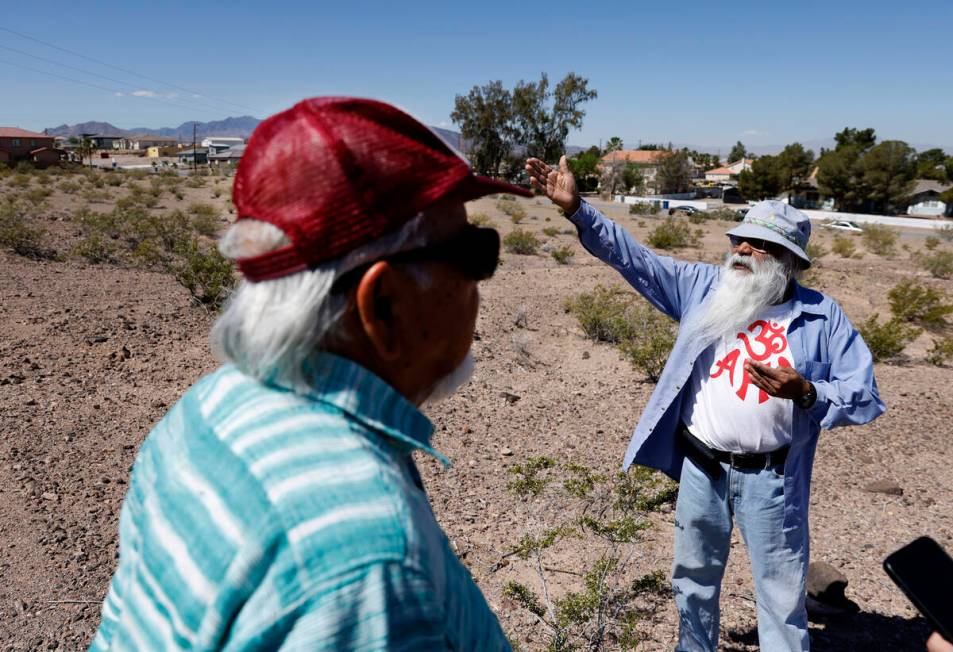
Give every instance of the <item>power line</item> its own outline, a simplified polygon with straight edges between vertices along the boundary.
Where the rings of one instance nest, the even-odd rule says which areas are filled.
[[[136,89],[141,88],[134,84],[97,73],[75,66],[43,57],[21,50],[2,45],[0,45],[0,49],[7,50],[22,55],[30,57],[48,63],[77,71],[81,73],[130,87]],[[232,110],[222,106],[217,106],[204,102],[199,102],[200,105],[222,112],[228,112]],[[145,95],[139,95],[136,97],[149,97]],[[189,98],[190,103],[194,102]]]
[[[19,32],[0,26],[0,30],[69,54],[80,57],[97,64],[111,68],[115,70],[170,87],[200,97],[208,97],[203,94],[198,92],[124,68],[109,63],[68,49]],[[257,110],[250,107],[219,98],[220,102],[249,111],[255,112]]]
[[[121,91],[88,82],[82,81],[47,71],[0,59],[0,63],[61,79],[73,83],[86,86],[107,92],[111,94],[121,93]],[[155,101],[191,111],[197,110],[194,107],[180,104],[160,98],[148,96],[141,96],[133,95],[133,97]],[[208,112],[210,109],[197,109],[199,110]]]

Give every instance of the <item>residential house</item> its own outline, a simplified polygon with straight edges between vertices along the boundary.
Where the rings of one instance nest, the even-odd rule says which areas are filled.
[[[204,164],[208,162],[209,150],[205,148],[198,148],[194,150],[191,149],[178,152],[178,160],[180,164],[192,165],[193,163],[200,164]]]
[[[163,148],[177,146],[178,142],[175,137],[168,137],[143,134],[130,136],[123,139],[122,149],[133,150],[147,150],[153,147]]]
[[[953,202],[944,202],[939,199],[940,195],[953,188],[953,184],[945,184],[934,180],[918,179],[909,198],[906,213],[909,215],[925,217],[953,217]]]
[[[125,138],[122,134],[82,134],[81,138],[85,137],[89,138],[92,143],[94,149],[101,150],[113,150],[122,149],[124,144]]]
[[[237,145],[218,151],[210,148],[208,156],[208,160],[217,164],[237,164],[243,155],[246,147],[245,144]]]
[[[222,151],[225,149],[239,145],[243,145],[246,141],[240,137],[214,136],[203,138],[200,144],[201,147],[209,149],[213,148],[217,151]]]
[[[658,170],[659,162],[666,157],[671,156],[673,152],[666,150],[618,150],[607,153],[601,160],[601,165],[609,165],[618,163],[631,164],[638,166],[645,180],[646,186],[654,189]]]
[[[44,134],[13,127],[0,127],[0,163],[12,164],[23,160],[34,161],[34,152],[43,148],[54,149],[54,137]],[[44,153],[42,157],[45,161],[49,155]]]
[[[706,171],[705,176],[706,182],[737,186],[738,175],[743,171],[750,170],[753,160],[746,158],[730,163],[725,166]]]

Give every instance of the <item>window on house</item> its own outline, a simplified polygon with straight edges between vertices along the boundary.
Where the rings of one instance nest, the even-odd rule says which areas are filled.
[[[14,138],[12,139],[11,140],[11,146],[14,147],[20,147],[21,144],[20,139]]]
[[[31,139],[30,142],[30,146],[32,147],[36,147],[36,141],[35,139]]]

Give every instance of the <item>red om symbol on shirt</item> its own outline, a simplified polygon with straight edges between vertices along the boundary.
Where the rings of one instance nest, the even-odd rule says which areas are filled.
[[[776,323],[770,323],[763,320],[756,320],[747,329],[749,333],[753,333],[756,328],[761,330],[754,338],[754,342],[761,346],[754,346],[746,333],[738,333],[737,337],[744,345],[748,358],[761,362],[767,361],[773,356],[784,352],[788,346],[783,327]],[[734,386],[734,376],[735,368],[741,354],[741,349],[737,347],[716,363],[717,370],[709,376],[716,379],[727,371],[730,385]],[[749,372],[743,369],[741,384],[736,393],[741,400],[745,400],[750,382]],[[768,394],[759,388],[758,400],[759,404],[766,402],[770,398]],[[783,357],[778,357],[778,366],[791,367],[790,361]]]

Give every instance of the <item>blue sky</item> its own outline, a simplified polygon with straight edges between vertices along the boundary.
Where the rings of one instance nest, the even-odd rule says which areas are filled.
[[[543,70],[554,80],[572,71],[587,77],[600,96],[589,105],[583,129],[570,135],[570,144],[589,145],[617,135],[630,147],[641,141],[671,141],[725,149],[739,139],[752,147],[828,138],[843,126],[874,127],[881,138],[899,138],[916,145],[937,144],[953,148],[953,4],[947,0],[892,2],[694,2],[480,2],[251,2],[173,1],[154,2],[48,1],[4,3],[0,26],[125,69],[111,68],[0,30],[0,125],[31,129],[101,119],[122,128],[174,126],[189,120],[207,121],[244,113],[264,117],[308,96],[332,94],[371,96],[396,103],[430,124],[449,127],[454,96],[496,78],[511,86],[520,79],[536,79]],[[93,88],[28,70],[24,66],[100,86]],[[37,57],[68,64],[75,69],[60,67]],[[109,78],[90,76],[75,67]]]

